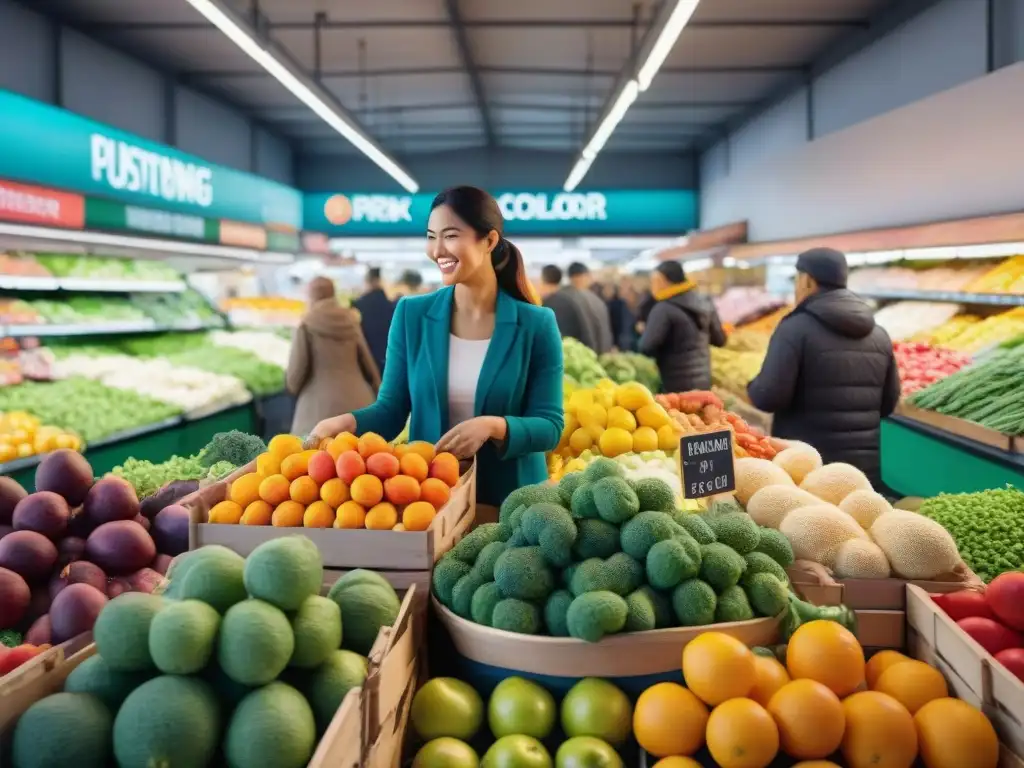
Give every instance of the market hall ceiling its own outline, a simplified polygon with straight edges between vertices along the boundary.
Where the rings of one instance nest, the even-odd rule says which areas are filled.
[[[491,146],[577,152],[658,7],[656,0],[260,0],[230,0],[230,5],[246,16],[307,73],[314,76],[388,151],[400,154]],[[710,141],[786,88],[808,76],[810,63],[867,35],[876,15],[894,5],[924,4],[919,0],[703,0],[648,91],[641,94],[607,144],[610,151],[686,152]],[[32,5],[175,76],[179,81],[226,100],[289,139],[300,152],[312,155],[358,152],[183,0],[35,0]]]

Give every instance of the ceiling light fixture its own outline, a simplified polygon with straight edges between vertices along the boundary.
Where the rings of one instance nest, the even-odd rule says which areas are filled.
[[[276,54],[262,44],[248,26],[216,0],[187,0],[191,5],[235,44],[325,122],[399,183],[409,193],[416,193],[420,189],[415,180],[370,137],[336,106],[331,104],[332,99],[310,80],[296,71]]]
[[[586,175],[595,159],[640,93],[647,90],[697,8],[700,0],[666,0],[641,43],[638,56],[628,63],[626,72],[619,79],[613,91],[614,96],[573,167],[563,187],[567,193],[576,189]],[[635,69],[637,62],[643,62]]]

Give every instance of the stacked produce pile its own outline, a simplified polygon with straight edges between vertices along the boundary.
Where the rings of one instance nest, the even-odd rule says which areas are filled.
[[[711,368],[713,384],[735,394],[744,395],[749,382],[755,378],[760,371],[764,360],[764,350],[758,351],[736,351],[732,349],[711,347]]]
[[[60,381],[48,382],[26,382],[0,389],[0,411],[19,411],[28,413],[46,424],[50,424],[77,435],[88,444],[115,434],[152,424],[177,416],[181,412],[178,407],[126,390],[113,388],[89,379],[75,377]]]
[[[53,276],[60,278],[77,278],[101,280],[175,281],[180,280],[180,276],[174,268],[158,260],[138,260],[90,256],[86,258],[79,254],[67,254],[48,253],[35,255],[34,260]]]
[[[1013,339],[1024,334],[1024,307],[1020,307],[994,315],[970,324],[959,333],[941,344],[946,347],[970,354],[976,354],[996,345]]]
[[[1021,533],[1024,529],[1024,491],[1011,487],[966,494],[943,494],[924,501],[918,510],[920,514],[937,522],[952,536],[966,565],[985,582],[989,582],[1001,574],[1024,568],[1024,544]]]
[[[616,383],[621,384],[635,381],[641,384],[653,392],[659,391],[661,386],[661,379],[657,364],[653,359],[637,353],[625,352],[614,352],[601,355],[599,361],[604,370],[607,377]]]
[[[1024,368],[1024,335],[1015,341],[996,350],[982,360],[955,373],[920,391],[911,397],[909,402],[915,406],[971,421],[1008,435],[1024,435],[1024,384],[1021,380],[1021,372]]]
[[[56,449],[82,450],[82,441],[78,436],[55,426],[42,424],[39,419],[26,412],[0,412],[0,464],[17,459],[47,453]]]
[[[599,361],[596,353],[574,338],[567,337],[562,340],[564,372],[568,382],[584,387],[595,387],[598,381],[607,377],[605,372]]]
[[[931,596],[932,601],[1012,674],[1024,683],[1024,575],[1017,570],[1001,574],[988,584],[984,591],[968,590]]]
[[[0,252],[0,275],[24,277],[52,277],[50,271],[29,254],[19,253]]]
[[[236,348],[250,353],[265,362],[283,369],[288,367],[291,345],[290,339],[269,332],[251,331],[239,331],[235,332],[215,331],[209,335],[209,340],[214,346]]]
[[[27,302],[19,299],[0,299],[0,323],[10,325],[25,325],[38,324],[44,322],[41,314],[31,305]]]
[[[759,526],[733,502],[715,502],[704,516],[679,510],[671,487],[653,478],[630,482],[616,462],[599,458],[583,472],[566,475],[557,485],[534,485],[515,490],[502,505],[499,523],[482,525],[464,538],[436,564],[433,574],[433,590],[439,601],[463,619],[511,632],[572,637],[593,643],[610,634],[683,626],[700,626],[782,614],[794,600],[784,568],[793,562],[793,551],[783,535]]]
[[[736,326],[741,325],[748,319],[758,319],[777,310],[786,303],[778,297],[767,293],[763,288],[747,287],[731,287],[714,300],[716,309],[722,322]]]
[[[785,316],[786,316],[792,311],[793,307],[789,306],[784,306],[774,312],[749,323],[744,324],[741,330],[754,334],[759,334],[767,336],[771,334]]]
[[[929,579],[961,572],[963,562],[954,540],[943,526],[923,515],[892,508],[883,496],[873,491],[868,478],[853,466],[841,463],[823,465],[820,455],[809,445],[795,444],[778,454],[773,461],[750,458],[736,460],[736,497],[757,524],[780,532],[789,541],[796,559],[816,562],[832,570],[841,578],[886,578],[891,575],[908,579]]]
[[[224,323],[223,317],[213,309],[199,293],[191,289],[182,293],[150,294],[140,294],[133,296],[132,302],[159,326],[200,326],[212,328],[223,327]]]
[[[13,768],[66,765],[139,767],[163,765],[299,768],[307,764],[346,694],[363,683],[367,674],[367,654],[381,627],[393,624],[400,610],[399,596],[383,577],[371,571],[353,570],[335,583],[326,597],[319,595],[324,575],[319,551],[305,536],[283,537],[259,546],[245,559],[222,547],[205,547],[178,558],[168,574],[170,582],[164,594],[123,594],[103,606],[93,629],[97,652],[68,675],[64,690],[34,703],[18,720],[12,739]]]
[[[885,329],[893,341],[900,341],[909,339],[932,328],[937,327],[947,322],[961,311],[960,305],[947,303],[901,301],[886,306],[875,313],[875,323]]]
[[[725,409],[723,402],[715,393],[706,390],[660,395],[656,398],[659,404],[666,408],[674,421],[679,425],[681,436],[699,434],[727,429],[733,432],[734,439],[733,452],[737,458],[752,457],[766,459],[774,458],[777,451],[771,440],[759,430],[749,425],[742,417]]]
[[[420,442],[392,445],[373,432],[357,437],[344,432],[335,438],[325,440],[319,450],[303,450],[302,439],[291,435],[277,435],[256,459],[254,470],[235,479],[230,486],[227,499],[212,507],[207,521],[213,523],[291,527],[417,531],[425,531],[448,499],[460,476],[459,461],[450,453],[435,454],[432,444]]]
[[[168,404],[185,414],[218,410],[250,402],[251,396],[243,382],[235,377],[212,373],[195,368],[172,364],[165,359],[143,359],[122,355],[107,355],[97,356],[74,354],[62,358],[55,364],[54,378],[80,377],[97,381],[111,388],[130,391]]]
[[[10,478],[0,478],[0,629],[26,629],[25,640],[32,644],[61,643],[91,629],[107,600],[127,591],[151,592],[159,583],[172,558],[188,548],[188,513],[182,507],[150,510],[147,518],[131,485],[119,477],[108,476],[96,481],[89,463],[79,453],[63,450],[48,455],[38,466],[35,480],[36,492],[29,495]]]
[[[59,301],[39,299],[26,302],[40,319],[34,322],[55,325],[98,325],[118,322],[133,323],[144,323],[150,319],[143,310],[135,306],[129,299],[117,297],[83,296],[74,296]]]
[[[965,290],[972,293],[991,294],[1017,294],[1024,293],[1024,255],[1019,255],[1004,261],[970,283]]]
[[[278,297],[248,297],[228,299],[223,302],[221,308],[228,316],[232,325],[236,327],[297,326],[307,306],[301,300]]]
[[[727,342],[725,349],[737,352],[754,352],[762,354],[766,351],[770,337],[777,323],[770,326],[757,324],[764,320],[737,329],[728,335]],[[780,322],[783,315],[775,315],[767,317],[778,316]]]
[[[951,342],[975,324],[981,322],[982,318],[976,315],[963,313],[955,316],[937,326],[920,331],[906,340],[912,342],[920,342],[935,346],[954,348]]]
[[[902,396],[907,397],[956,372],[970,363],[970,358],[964,354],[919,342],[913,343],[895,342],[893,346],[901,380]]]
[[[992,264],[984,262],[960,263],[949,266],[941,266],[926,268],[913,268],[905,266],[870,267],[855,270],[849,277],[849,289],[856,291],[868,291],[879,288],[888,290],[955,291],[971,292],[969,286],[992,269]]]

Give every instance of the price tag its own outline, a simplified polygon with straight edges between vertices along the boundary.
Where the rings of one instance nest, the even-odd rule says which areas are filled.
[[[703,498],[736,490],[733,450],[733,434],[730,429],[702,434],[685,436],[680,439],[679,458],[684,498],[693,499]]]

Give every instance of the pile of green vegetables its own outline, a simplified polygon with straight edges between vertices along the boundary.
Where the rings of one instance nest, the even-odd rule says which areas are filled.
[[[611,352],[600,356],[599,361],[606,372],[607,377],[618,383],[637,382],[645,386],[652,392],[656,393],[660,391],[661,385],[661,378],[655,361],[648,357],[632,352]]]
[[[564,374],[578,384],[585,387],[594,387],[601,379],[606,377],[606,372],[599,362],[597,354],[581,342],[571,337],[564,337],[562,341]]]
[[[439,561],[433,572],[433,589],[437,599],[459,616],[494,628],[525,634],[549,634],[595,642],[610,634],[674,627],[693,627],[790,613],[794,600],[785,570],[794,557],[788,540],[777,531],[759,527],[735,502],[718,502],[704,515],[680,511],[671,488],[660,479],[625,480],[620,464],[600,457],[581,472],[564,476],[557,486],[535,485],[515,490],[502,505],[499,523],[484,524],[468,535]],[[801,604],[801,617],[820,610]]]
[[[920,408],[971,421],[1008,435],[1024,435],[1024,344],[1018,343],[1012,346],[999,348],[983,361],[960,370],[920,391],[910,398],[911,403]]]
[[[953,538],[965,564],[987,583],[1003,572],[1019,570],[1024,566],[1024,491],[1011,487],[964,494],[943,494],[923,502],[918,512],[942,525]]]

